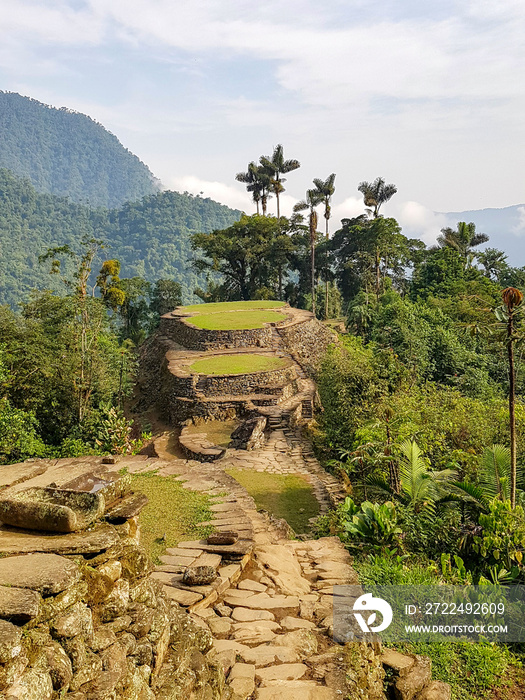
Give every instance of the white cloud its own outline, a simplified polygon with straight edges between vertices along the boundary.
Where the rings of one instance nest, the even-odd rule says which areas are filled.
[[[443,214],[434,212],[427,207],[415,201],[406,201],[397,206],[393,204],[393,214],[398,221],[402,228],[403,234],[410,238],[420,238],[428,245],[434,244],[442,228],[448,225],[447,217]]]
[[[365,213],[365,207],[362,196],[358,197],[352,197],[352,196],[345,199],[342,203],[338,204],[333,207],[333,215],[335,219],[352,218],[359,216]]]
[[[518,221],[516,225],[512,227],[512,231],[515,235],[520,236],[525,235],[525,206],[521,206],[517,208],[518,217]]]
[[[193,0],[187,4],[173,0],[16,0],[0,0],[0,63],[12,89],[27,84],[27,93],[44,100],[43,92],[60,94],[62,104],[86,111],[112,129],[127,132],[128,144],[165,179],[171,163],[210,186],[222,175],[224,162],[233,173],[257,155],[237,157],[242,147],[265,140],[283,143],[299,159],[306,150],[312,164],[311,176],[338,170],[338,185],[350,192],[362,171],[375,169],[368,178],[396,168],[410,196],[442,209],[481,206],[484,195],[501,198],[487,204],[504,205],[521,199],[521,159],[515,145],[522,134],[521,116],[525,110],[525,82],[518,80],[525,70],[525,4],[520,0],[451,0],[431,5],[383,0],[333,0],[323,5],[310,0],[268,1],[254,5],[251,0]],[[40,88],[40,76],[62,76],[73,69],[66,59],[78,47],[96,48],[116,61],[119,47],[174,66],[172,86],[151,74],[151,93],[133,74],[125,97],[103,90],[72,96],[56,84]],[[430,241],[438,222],[416,210],[414,203],[407,203],[406,219],[424,227]],[[201,92],[169,98],[182,73],[205,85]],[[152,134],[171,143],[159,149],[156,163],[140,145]],[[211,89],[205,82],[208,72],[223,60],[229,69]],[[352,197],[340,205],[348,216],[356,210]],[[220,195],[239,203],[234,187]],[[246,88],[253,65],[257,64],[253,84]],[[302,170],[294,182],[307,187]],[[72,61],[75,70],[81,71],[80,61]],[[207,149],[206,158],[198,156],[200,149]],[[174,136],[184,134],[183,146]],[[235,132],[230,142],[223,136]]]
[[[252,213],[254,206],[248,193],[218,181],[206,181],[192,175],[186,175],[178,177],[174,177],[165,182],[166,188],[182,192],[188,192],[195,195],[199,194],[206,198],[210,198],[216,201],[235,209],[239,209],[248,213]]]

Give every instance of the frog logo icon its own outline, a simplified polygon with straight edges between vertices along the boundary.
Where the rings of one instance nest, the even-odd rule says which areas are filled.
[[[374,597],[370,592],[359,597],[355,602],[353,607],[354,615],[361,629],[365,633],[375,633],[383,631],[388,628],[392,621],[393,615],[392,609],[388,602],[383,599]],[[372,626],[376,620],[376,612],[380,613],[382,617],[382,622],[378,625]],[[359,611],[373,611],[366,621]]]

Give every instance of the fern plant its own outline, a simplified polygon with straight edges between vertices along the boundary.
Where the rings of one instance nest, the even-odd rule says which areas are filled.
[[[495,444],[490,448],[486,448],[481,456],[478,474],[478,483],[474,484],[468,481],[458,482],[453,482],[452,489],[458,496],[474,504],[481,510],[488,512],[490,503],[494,499],[505,501],[511,499],[511,458],[510,449],[503,445]],[[524,475],[522,467],[517,467],[517,480],[522,484]],[[522,501],[525,496],[524,491],[518,490],[517,495],[518,501]]]
[[[407,505],[412,507],[414,511],[429,516],[433,514],[436,502],[446,500],[449,496],[449,485],[456,476],[456,471],[449,469],[438,471],[433,471],[418,445],[414,440],[406,440],[397,447],[400,453],[399,464],[400,492],[398,496],[401,501]],[[367,484],[376,490],[392,495],[391,487],[384,478],[372,477],[367,480]]]

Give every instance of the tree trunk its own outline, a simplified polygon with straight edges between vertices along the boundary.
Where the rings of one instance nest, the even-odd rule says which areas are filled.
[[[315,235],[312,235],[312,231],[310,235],[311,241],[311,282],[312,304],[312,310],[315,317],[316,314],[315,288]]]
[[[328,307],[329,295],[328,272],[328,252],[329,230],[329,218],[325,216],[326,224],[326,237],[327,247],[325,267],[325,278],[326,276],[325,285],[325,320],[329,319],[328,318]]]
[[[510,487],[511,505],[513,509],[516,504],[516,479],[517,475],[516,452],[516,435],[515,412],[515,380],[513,326],[513,316],[510,312],[507,327],[507,345],[509,368],[509,415],[510,437],[511,472],[510,481]]]
[[[278,275],[279,295],[279,300],[282,300],[282,267],[283,266],[279,265],[278,270]]]
[[[399,495],[401,488],[399,470],[398,464],[393,460],[389,460],[389,482],[391,490],[397,495]],[[391,438],[389,422],[387,417],[386,422],[387,445],[385,451],[385,456],[391,456]]]
[[[376,274],[376,297],[379,298],[380,290],[380,261],[379,250],[376,250],[375,270]]]

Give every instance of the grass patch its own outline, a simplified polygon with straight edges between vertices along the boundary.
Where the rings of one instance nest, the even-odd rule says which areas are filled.
[[[192,372],[212,375],[241,374],[278,369],[287,365],[288,361],[282,358],[269,355],[265,355],[249,354],[244,354],[219,355],[195,361],[189,368]]]
[[[286,302],[279,301],[259,300],[254,301],[220,302],[197,304],[182,307],[185,312],[196,312],[200,314],[208,314],[217,312],[238,310],[257,309],[264,309],[279,308],[284,306]]]
[[[149,500],[148,504],[141,512],[139,518],[141,529],[141,543],[146,549],[155,563],[160,563],[159,558],[168,547],[174,547],[181,541],[188,539],[199,539],[207,536],[214,529],[210,527],[197,527],[197,523],[212,519],[212,512],[208,509],[211,503],[209,496],[184,489],[179,481],[170,476],[164,477],[152,472],[147,473],[131,475],[133,489],[146,494]]]
[[[201,433],[205,433],[208,440],[218,446],[227,448],[231,440],[231,434],[238,425],[238,421],[234,420],[224,421],[215,420],[201,423],[196,425],[192,425],[188,426],[187,430],[190,434]]]
[[[476,643],[457,641],[405,643],[396,647],[400,652],[428,655],[432,660],[432,679],[448,682],[452,689],[452,700],[483,700],[488,697],[494,697],[495,688],[502,688],[502,695],[497,697],[505,697],[505,688],[512,682],[514,657],[506,646],[481,641]]]
[[[286,318],[281,313],[270,310],[265,310],[255,309],[253,310],[246,310],[208,313],[195,316],[188,319],[189,322],[199,328],[213,330],[235,330],[256,329],[263,328],[266,323],[283,321]]]
[[[258,508],[263,508],[275,516],[286,520],[297,534],[306,532],[309,528],[308,518],[317,516],[319,512],[319,505],[313,493],[311,486],[301,476],[273,474],[248,470],[231,469],[226,472],[237,480],[249,493],[253,497]]]

